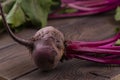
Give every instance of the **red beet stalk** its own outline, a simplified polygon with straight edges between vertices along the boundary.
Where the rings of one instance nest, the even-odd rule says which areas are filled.
[[[115,46],[115,42],[119,39],[120,39],[120,33],[119,33],[113,37],[112,38],[100,41],[92,42],[75,41],[66,41],[66,58],[69,59],[75,58],[88,60],[91,61],[103,63],[110,64],[120,64],[120,46]]]
[[[49,13],[49,18],[58,18],[71,17],[80,16],[91,15],[105,12],[116,9],[116,7],[120,5],[120,0],[60,0],[62,1],[61,8],[60,8],[52,13],[50,15]],[[67,9],[68,8],[75,9],[76,11],[72,13],[60,13],[58,12],[64,9]]]

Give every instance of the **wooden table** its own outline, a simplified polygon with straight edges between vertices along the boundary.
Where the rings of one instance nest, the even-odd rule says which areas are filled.
[[[67,61],[62,62],[64,63],[59,63],[59,64],[56,69],[53,70],[48,72],[43,72],[35,66],[35,65],[30,55],[28,50],[23,46],[20,45],[11,39],[7,33],[3,33],[5,34],[0,34],[0,80],[120,80],[120,66],[118,65],[108,65],[97,63],[87,61],[83,60],[74,59]],[[48,25],[51,25],[55,27],[64,33],[66,40],[75,40],[94,41],[101,40],[109,38],[113,36],[115,32],[115,28],[120,26],[120,24],[116,23],[114,20],[113,14],[109,13],[105,14],[101,14],[92,16],[81,17],[62,19],[50,20],[48,21]],[[33,35],[38,30],[27,28],[29,29],[24,29],[24,30],[16,34],[17,35],[23,38],[27,39]]]

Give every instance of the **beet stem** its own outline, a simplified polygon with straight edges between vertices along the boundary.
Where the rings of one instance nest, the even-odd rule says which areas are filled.
[[[118,33],[118,34],[111,38],[104,40],[92,42],[82,41],[66,41],[66,44],[69,45],[75,45],[85,47],[94,47],[107,45],[115,42],[120,38],[120,33]]]
[[[120,64],[120,60],[110,59],[97,58],[88,56],[80,55],[76,55],[73,57],[80,59],[80,58],[83,59],[92,61],[101,63],[110,64]]]

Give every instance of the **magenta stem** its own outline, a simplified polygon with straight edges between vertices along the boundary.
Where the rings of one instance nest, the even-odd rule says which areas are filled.
[[[94,7],[92,6],[96,7],[97,6],[108,5],[117,3],[119,0],[102,0],[104,1],[101,0],[99,1],[76,1],[72,3],[67,3],[69,4],[73,4],[79,6]]]
[[[80,58],[83,59],[92,61],[101,63],[110,64],[120,64],[120,60],[113,59],[109,59],[97,58],[88,56],[80,55],[76,55],[73,57],[80,59]]]
[[[105,47],[103,45],[111,44],[112,42],[112,44],[120,38],[120,33],[118,33],[118,34],[111,38],[104,40],[92,42],[80,41],[66,41],[66,43],[69,47],[69,45],[75,46],[73,45],[77,46],[75,45],[82,47],[95,47],[99,46],[103,47],[101,46]]]
[[[120,57],[119,55],[112,55],[103,57],[105,59],[118,59],[116,58]]]
[[[79,47],[75,46],[77,47],[70,46],[66,48],[70,49],[68,50],[71,50],[83,52],[93,53],[102,54],[113,54],[120,55],[120,50],[116,50],[104,49],[95,48],[87,47]]]
[[[80,6],[73,4],[68,4],[67,7],[72,8],[77,10],[86,11],[97,10],[98,9],[105,8],[107,6],[95,7],[90,7]]]
[[[69,17],[82,16],[95,14],[108,11],[111,10],[112,10],[118,6],[115,4],[113,5],[102,8],[94,10],[88,11],[83,12],[79,11],[75,13],[71,13],[59,14],[54,13],[49,15],[49,18],[60,18]]]
[[[95,53],[88,52],[84,52],[78,51],[70,50],[66,52],[67,57],[69,58],[70,57],[70,58],[74,58],[75,55],[82,55],[87,56],[91,56],[99,58],[99,57],[105,59],[115,59],[120,58],[120,55],[108,54],[104,54],[100,55],[100,53],[98,56],[98,54],[94,52]],[[68,57],[68,56],[69,56],[69,57]]]
[[[72,3],[88,3],[95,2],[106,1],[104,0],[61,0],[63,4],[64,3],[67,3],[65,4]]]
[[[115,58],[119,56],[113,55],[112,55],[104,57],[101,58],[89,55],[83,54],[74,54],[70,52],[70,53],[65,56],[69,59],[70,59],[74,58],[87,60],[101,63],[110,64],[120,64],[120,59],[117,59]],[[113,59],[114,58],[116,59]]]
[[[102,49],[107,49],[116,50],[120,50],[120,46],[116,46],[112,45],[114,46],[101,46],[97,48]]]

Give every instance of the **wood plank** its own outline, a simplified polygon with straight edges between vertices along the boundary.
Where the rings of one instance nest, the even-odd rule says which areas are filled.
[[[64,33],[65,34],[65,38],[68,40],[78,40],[91,41],[102,40],[110,37],[114,35],[115,29],[117,26],[118,28],[120,24],[115,22],[113,16],[111,15],[101,15],[97,16],[93,16],[83,17],[73,18],[63,19],[53,20],[49,21],[49,25],[53,25],[54,26]],[[64,23],[60,24],[61,20]],[[98,36],[99,34],[99,38]]]
[[[118,71],[120,68],[117,66],[112,66],[112,67],[109,65],[105,65],[97,63],[88,62],[88,61],[79,60],[73,59],[75,60],[66,61],[68,62],[60,63],[57,67],[57,68],[49,72],[41,72],[41,70],[37,70],[18,79],[16,80],[109,80],[114,76],[120,73],[120,71]]]
[[[0,76],[7,79],[11,80],[12,79],[28,72],[35,69],[36,67],[33,62],[31,57],[27,49],[24,47],[17,44],[16,45],[9,47],[8,47],[4,49],[0,50]]]
[[[4,78],[0,76],[0,80],[8,80]]]
[[[21,78],[15,78],[18,80],[109,80],[119,74],[120,74],[119,68],[120,69],[119,65],[117,65],[113,66],[96,63],[94,63],[82,60],[78,60],[74,59],[75,60],[66,61],[68,62],[60,63],[57,67],[57,68],[49,72],[41,72],[41,70],[37,70],[30,73],[26,75],[19,77]],[[101,40],[112,37],[114,35],[115,29],[120,24],[116,24],[113,20],[113,16],[109,15],[101,15],[99,16],[85,17],[73,18],[69,19],[51,20],[48,25],[52,25],[57,27],[55,28],[57,28],[65,34],[66,40],[77,40],[92,41]]]

